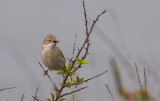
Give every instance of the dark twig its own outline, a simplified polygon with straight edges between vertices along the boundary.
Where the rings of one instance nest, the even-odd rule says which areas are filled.
[[[86,31],[86,35],[88,35],[88,24],[87,15],[86,11],[85,4],[84,0],[83,1],[83,5],[84,13],[85,23]]]
[[[40,86],[41,82],[40,82],[36,90],[34,97],[37,98],[38,91]],[[35,101],[35,100],[36,99],[32,100]]]
[[[106,87],[113,100],[114,101],[115,101],[114,97],[111,91],[110,90],[108,85],[106,83],[105,85]]]
[[[104,71],[104,72],[97,75],[88,79],[84,80],[84,82],[88,82],[89,81],[102,75],[106,73],[107,72],[109,71],[108,70]],[[80,84],[74,83],[71,84],[74,85],[78,85]]]
[[[69,95],[76,92],[80,91],[90,86],[85,86],[87,87],[83,87],[74,91],[68,93],[62,94],[59,98],[63,97],[64,96]]]
[[[25,93],[23,93],[21,97],[21,101],[23,101]]]
[[[70,60],[70,63],[73,62],[72,60],[74,56],[76,44],[76,40],[77,34],[75,36],[73,49],[72,54],[72,56]]]
[[[109,71],[107,70],[102,73],[90,78],[83,81],[88,82],[90,80],[91,80],[104,74]]]
[[[58,89],[56,85],[53,81],[52,78],[47,74],[49,73],[46,74],[48,78],[49,78],[52,83],[55,90],[56,91],[58,91]],[[43,66],[42,66],[40,62],[39,63],[39,64],[43,70],[44,73],[45,70]]]
[[[33,96],[32,96],[34,100],[39,101],[40,101],[40,100],[36,98]]]
[[[92,31],[96,23],[99,19],[99,17],[105,13],[106,13],[106,10],[105,10],[99,14],[96,18],[94,21],[93,19],[93,23],[90,29],[89,34],[93,32]]]
[[[142,85],[139,74],[136,62],[135,64],[136,72],[138,77],[138,81],[140,85],[142,91]]]
[[[106,11],[104,10],[103,12],[98,15],[97,14],[96,20],[94,20],[90,30],[88,33],[88,34],[82,46],[78,52],[77,56],[75,57],[78,58],[86,43],[87,43],[86,51],[82,59],[85,59],[88,53],[89,45],[90,45],[89,41],[89,37],[94,27],[100,16],[104,14]],[[72,71],[74,72],[81,67],[81,64],[79,64],[79,66]],[[77,61],[75,59],[74,63]],[[85,10],[84,12],[86,13]],[[73,65],[74,65],[75,64],[73,64]]]
[[[147,86],[147,82],[146,73],[146,69],[144,67],[144,81],[146,88]]]
[[[15,87],[9,87],[11,88],[6,88],[0,89],[0,91],[6,90],[14,88],[17,88]]]

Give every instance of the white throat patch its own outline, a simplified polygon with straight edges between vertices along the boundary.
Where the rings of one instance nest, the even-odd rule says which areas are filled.
[[[43,44],[42,48],[48,48],[52,46],[54,44],[52,43],[47,44],[49,45],[45,45]]]

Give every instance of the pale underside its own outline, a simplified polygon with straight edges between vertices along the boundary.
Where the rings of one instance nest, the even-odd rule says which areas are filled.
[[[65,60],[63,54],[57,46],[53,46],[52,44],[47,44],[49,45],[46,45],[42,47],[41,56],[43,62],[46,67],[48,67],[49,70],[63,70],[65,66]]]

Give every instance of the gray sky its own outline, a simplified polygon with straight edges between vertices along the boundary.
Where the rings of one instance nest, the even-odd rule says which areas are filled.
[[[0,68],[0,88],[5,88],[15,86],[19,88],[6,91],[0,92],[0,100],[16,101],[20,100],[21,95],[25,92],[25,101],[28,101],[34,93],[40,81],[42,82],[39,94],[39,98],[44,99],[50,96],[50,92],[52,87],[47,77],[43,77],[42,71],[37,61],[41,61],[40,55],[41,45],[42,41],[47,34],[50,33],[54,34],[60,42],[58,46],[67,58],[71,57],[72,49],[75,35],[77,32],[77,46],[81,45],[85,34],[84,17],[83,15],[82,0],[0,0]],[[155,92],[155,97],[158,96],[160,89],[158,86],[159,82],[156,75],[159,71],[160,59],[160,33],[160,5],[159,7],[160,1],[156,0],[86,0],[86,6],[89,23],[102,11],[106,8],[107,13],[102,16],[98,22],[91,37],[91,43],[90,54],[88,58],[89,64],[80,70],[80,75],[84,77],[88,78],[102,72],[107,69],[110,69],[108,61],[111,56],[115,57],[119,64],[126,88],[133,89],[137,88],[138,86],[137,78],[130,78],[128,72],[131,71],[134,73],[134,63],[137,63],[141,73],[144,67],[148,70],[147,71],[149,88]],[[107,83],[115,94],[114,82],[111,71],[110,72],[88,83],[90,87],[75,94],[77,100],[90,101],[94,101],[99,100],[104,101],[111,98],[103,84]],[[56,72],[50,72],[51,76],[53,77],[57,84],[60,83],[61,78],[55,75]]]

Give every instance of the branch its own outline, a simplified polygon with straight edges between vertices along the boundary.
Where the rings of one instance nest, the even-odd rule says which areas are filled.
[[[106,10],[105,10],[99,14],[96,18],[96,20],[93,20],[93,23],[90,29],[89,34],[91,33],[96,23],[99,19],[99,17],[105,13],[106,13]]]
[[[49,78],[52,83],[55,90],[56,91],[58,91],[58,89],[56,85],[53,81],[52,78],[47,74],[49,73],[46,74],[48,78]],[[43,66],[42,66],[40,62],[39,63],[39,64],[43,70],[44,73],[45,71],[45,70]]]
[[[76,92],[80,91],[90,86],[85,86],[87,87],[83,87],[74,91],[68,93],[62,94],[59,98],[63,97],[64,96],[69,95]]]
[[[40,101],[40,100],[36,98],[33,96],[32,96],[34,100],[39,101]]]
[[[88,79],[84,80],[84,82],[88,82],[89,81],[102,75],[106,73],[107,72],[109,71],[108,70],[104,71],[104,72],[97,75]],[[80,84],[74,83],[71,84],[74,85],[78,85]]]
[[[74,56],[76,44],[76,40],[77,34],[75,36],[73,49],[72,54],[72,56],[69,63],[74,62],[72,60]]]
[[[78,52],[77,56],[75,57],[78,58],[84,47],[87,42],[87,44],[86,51],[83,57],[81,58],[85,59],[88,53],[89,45],[90,45],[89,40],[90,35],[94,27],[100,16],[104,14],[106,11],[105,9],[103,12],[101,12],[98,16],[97,14],[96,20],[93,20],[93,23],[91,27],[89,32],[88,33],[86,38],[82,46]],[[76,68],[75,68],[74,72],[81,67],[81,64],[78,64],[80,65]],[[74,61],[72,66],[75,64],[76,60]],[[83,14],[86,14],[86,11],[84,11],[85,13]],[[83,1],[83,3],[84,3],[84,2]],[[87,22],[86,21],[86,23],[87,23]]]
[[[138,81],[140,85],[142,91],[142,85],[138,71],[137,64],[135,63],[136,72],[138,77]]]
[[[93,77],[85,80],[83,81],[87,82],[91,80],[104,74],[109,71],[108,70],[104,71],[104,72]]]
[[[17,88],[15,87],[9,87],[11,88],[6,88],[0,89],[0,91],[6,90],[14,88]]]
[[[147,86],[147,80],[146,73],[146,69],[144,67],[144,81],[146,88]]]
[[[36,90],[34,98],[37,98],[38,91],[40,86],[41,82],[40,82]],[[35,101],[35,100],[36,99],[32,100]]]
[[[108,85],[106,83],[105,85],[106,87],[113,100],[114,101],[115,101],[114,97],[111,91],[110,90]]]
[[[86,11],[85,4],[84,0],[83,0],[83,4],[84,12],[85,23],[86,31],[86,35],[88,35],[88,24]]]
[[[21,101],[23,101],[25,93],[23,93],[21,97]]]

